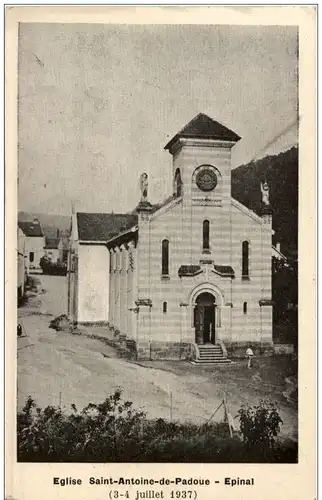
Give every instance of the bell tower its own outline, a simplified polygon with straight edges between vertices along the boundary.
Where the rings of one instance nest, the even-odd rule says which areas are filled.
[[[230,197],[231,170],[230,159],[231,148],[241,139],[238,135],[224,126],[204,114],[200,113],[193,119],[171,139],[165,147],[173,157],[173,172],[174,194],[180,190],[185,199],[192,196],[201,199],[208,198]],[[178,190],[178,184],[182,187]]]
[[[229,264],[231,249],[230,237],[231,223],[231,149],[241,139],[236,133],[204,114],[200,113],[193,119],[171,139],[165,147],[173,157],[174,194],[182,197],[182,221],[185,231],[182,235],[185,247],[190,249],[191,259],[191,264],[195,263],[196,255],[200,253],[200,260],[203,253],[211,254],[210,259]],[[206,253],[200,242],[199,233],[208,223],[209,247]],[[178,179],[180,179],[180,189],[178,189]]]

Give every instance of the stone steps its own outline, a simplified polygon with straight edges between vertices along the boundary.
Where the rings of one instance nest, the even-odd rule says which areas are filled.
[[[223,356],[222,349],[220,345],[210,344],[208,345],[199,345],[198,347],[199,353],[199,357],[193,361],[193,364],[209,365],[218,364],[228,364],[232,362]]]

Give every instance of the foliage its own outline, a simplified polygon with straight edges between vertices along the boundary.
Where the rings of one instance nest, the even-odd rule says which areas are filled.
[[[37,408],[35,403],[30,396],[17,418],[18,448],[18,460],[25,462],[210,462],[257,462],[263,461],[277,462],[296,462],[296,448],[277,446],[274,449],[270,448],[265,456],[257,449],[257,441],[250,439],[246,442],[237,436],[230,438],[226,423],[212,423],[199,426],[194,424],[186,423],[170,422],[163,419],[149,420],[143,411],[133,409],[132,402],[121,399],[121,390],[117,390],[101,404],[90,404],[80,411],[73,405],[69,416],[58,407],[49,406],[44,409]]]
[[[258,453],[262,453],[264,456],[269,454],[274,448],[277,436],[280,431],[280,426],[283,422],[279,414],[275,405],[270,402],[265,401],[261,401],[259,405],[254,407],[243,405],[239,411],[240,429],[246,449],[252,450]]]
[[[273,337],[275,343],[290,343],[297,347],[298,315],[297,305],[298,301],[298,280],[297,261],[293,261],[289,260],[287,265],[277,259],[272,258],[272,297],[274,305],[273,314]]]
[[[288,267],[282,262],[274,258],[272,262],[273,274],[272,280],[273,320],[274,329],[273,334],[275,343],[292,343],[297,348],[297,335],[298,325],[297,306],[298,300],[297,296],[298,284],[297,264],[298,242],[298,147],[293,147],[287,151],[282,152],[277,155],[270,155],[237,168],[232,171],[232,196],[261,216],[262,204],[262,199],[260,187],[260,182],[266,179],[270,189],[270,202],[272,209],[272,223],[275,233],[274,237],[275,242],[279,242],[288,261]]]
[[[40,260],[40,266],[43,272],[43,274],[50,275],[66,276],[67,272],[67,267],[66,263],[60,261],[54,262],[52,262],[50,258],[48,258],[45,254]]]
[[[260,186],[260,182],[266,179],[270,188],[270,201],[273,211],[273,216],[272,218],[276,241],[280,242],[282,247],[287,249],[286,256],[289,257],[291,252],[297,253],[298,235],[298,147],[293,147],[287,151],[282,152],[277,155],[270,155],[237,168],[232,171],[232,196],[258,214],[261,214],[262,204]]]
[[[70,331],[72,328],[72,324],[68,318],[66,314],[62,314],[51,321],[49,325],[49,328],[55,329],[57,331]]]

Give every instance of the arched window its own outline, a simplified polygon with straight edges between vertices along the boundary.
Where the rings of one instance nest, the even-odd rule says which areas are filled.
[[[204,220],[203,223],[203,250],[206,251],[210,249],[209,241],[210,239],[210,224],[208,220]]]
[[[246,314],[247,314],[247,302],[244,302],[243,305],[243,313]]]
[[[162,275],[169,275],[169,241],[166,239],[162,241]]]
[[[243,241],[242,246],[242,278],[247,279],[249,279],[249,242],[247,241]]]
[[[174,194],[176,197],[180,197],[182,194],[182,183],[180,170],[181,169],[177,168],[175,173],[174,182]]]
[[[163,302],[163,313],[167,313],[167,302]]]

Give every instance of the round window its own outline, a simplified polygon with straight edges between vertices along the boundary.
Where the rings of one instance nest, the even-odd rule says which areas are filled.
[[[212,169],[208,167],[203,169],[199,172],[198,173],[196,177],[196,183],[199,189],[203,191],[212,191],[216,186],[218,181],[217,178],[216,174],[213,169]]]

